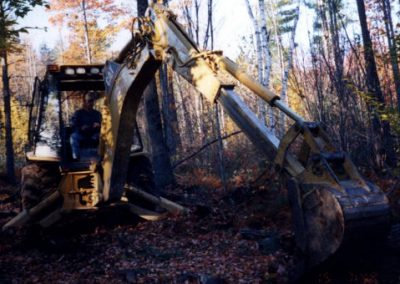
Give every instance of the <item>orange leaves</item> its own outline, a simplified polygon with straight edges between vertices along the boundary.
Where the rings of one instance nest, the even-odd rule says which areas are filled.
[[[48,11],[53,14],[51,19],[54,24],[61,24],[73,22],[76,23],[77,18],[82,19],[83,15],[83,8],[85,8],[87,14],[88,20],[103,20],[110,24],[115,24],[116,17],[122,17],[126,12],[123,8],[115,4],[114,1],[106,0],[74,0],[70,1],[56,0],[50,0],[50,8]]]
[[[193,169],[193,173],[188,173],[184,175],[178,176],[177,177],[178,182],[185,185],[186,186],[198,186],[206,188],[219,188],[222,186],[221,181],[218,177],[213,174],[208,173],[206,170],[197,168],[198,169]]]
[[[105,62],[107,56],[108,48],[111,46],[112,42],[128,16],[125,10],[120,6],[109,0],[74,0],[72,1],[50,0],[51,7],[48,11],[51,15],[50,20],[53,25],[59,25],[62,32],[61,37],[68,33],[68,42],[63,41],[66,46],[63,47],[63,54],[61,54],[63,61],[72,64]]]

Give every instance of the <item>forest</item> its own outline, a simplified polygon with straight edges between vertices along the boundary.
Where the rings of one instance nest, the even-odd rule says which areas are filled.
[[[155,73],[139,77],[146,82],[137,109],[135,124],[121,120],[121,128],[129,124],[137,126],[143,151],[149,159],[152,188],[146,192],[154,194],[156,218],[145,218],[137,211],[132,215],[123,210],[114,210],[107,193],[99,194],[104,200],[90,210],[73,210],[54,225],[42,229],[35,221],[0,232],[0,283],[203,283],[400,283],[400,275],[400,2],[395,0],[124,0],[1,0],[0,5],[0,90],[0,223],[2,227],[22,214],[33,221],[35,208],[26,208],[23,199],[26,188],[40,189],[41,201],[49,197],[49,192],[62,191],[62,185],[47,186],[50,182],[40,175],[67,176],[73,160],[66,167],[62,161],[38,170],[31,184],[27,184],[25,174],[43,161],[30,160],[27,153],[47,139],[32,138],[32,123],[41,123],[35,116],[35,97],[52,68],[67,66],[103,66],[104,80],[109,60],[124,66],[129,59],[133,77],[143,57],[135,50],[126,56],[125,50],[141,40],[163,57]],[[164,17],[178,26],[198,51],[190,52],[187,62],[174,59],[182,48],[171,40],[167,50],[158,53],[153,29],[152,16],[144,17],[147,7],[165,7]],[[107,185],[108,159],[121,166],[115,170],[111,161],[110,181],[119,181],[116,172],[125,169],[126,183],[143,174],[142,164],[133,167],[137,172],[129,176],[132,160],[120,161],[129,148],[111,155],[108,149],[118,150],[119,140],[113,136],[115,142],[100,143],[101,158],[93,173],[101,178],[98,186],[113,190],[114,184]],[[221,67],[210,67],[221,79],[222,92],[210,100],[195,80],[178,73],[200,59],[212,66],[222,63],[229,72],[220,72]],[[46,102],[49,114],[43,119],[53,128],[47,138],[61,157],[63,146],[62,124],[55,126],[55,121],[64,119],[57,112],[58,105],[67,104],[66,110],[79,109],[81,94],[77,91],[65,91],[58,103]],[[244,124],[228,106],[224,86],[233,86],[245,110],[239,108],[239,116],[253,115]],[[100,111],[103,119],[101,137],[111,129],[102,130],[112,111],[112,99],[97,99],[94,108]],[[255,130],[265,133],[267,143],[256,135]],[[369,243],[365,239],[376,233],[377,237]],[[130,199],[130,194],[124,192],[122,199]],[[64,122],[69,126],[71,113]],[[112,96],[106,84],[104,92]],[[379,204],[371,209],[368,202]],[[228,66],[238,66],[233,73]],[[378,209],[385,213],[378,216]]]

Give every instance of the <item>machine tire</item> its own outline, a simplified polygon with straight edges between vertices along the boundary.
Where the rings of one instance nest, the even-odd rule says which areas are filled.
[[[143,154],[139,154],[131,157],[129,162],[127,180],[128,185],[142,190],[153,195],[157,195],[156,186],[155,187],[153,168],[150,160],[147,156]],[[154,204],[147,201],[131,192],[127,191],[127,197],[129,201],[145,208],[150,209],[154,209]]]
[[[22,209],[29,209],[33,207],[39,203],[44,197],[48,195],[55,190],[60,179],[60,174],[57,167],[53,164],[45,164],[33,163],[27,165],[22,168],[21,173],[21,186],[20,190],[21,198],[21,205]]]

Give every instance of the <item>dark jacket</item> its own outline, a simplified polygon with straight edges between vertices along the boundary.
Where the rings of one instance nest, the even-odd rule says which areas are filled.
[[[72,126],[73,132],[76,132],[84,136],[90,137],[91,136],[99,132],[99,128],[94,128],[92,127],[94,123],[98,123],[101,124],[102,117],[100,112],[94,109],[91,110],[79,109],[74,114],[71,121],[72,122]],[[80,129],[85,125],[89,126],[90,127],[84,130]]]

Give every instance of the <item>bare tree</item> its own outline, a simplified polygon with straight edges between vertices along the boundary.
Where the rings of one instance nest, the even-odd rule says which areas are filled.
[[[392,13],[391,5],[390,1],[386,0],[381,0],[379,3],[381,4],[383,12],[386,35],[388,44],[389,51],[394,82],[397,100],[397,108],[400,113],[400,73],[398,59],[398,54],[395,35],[391,13]]]
[[[179,128],[178,124],[176,106],[173,88],[172,76],[168,76],[171,72],[166,64],[162,64],[159,73],[160,82],[162,97],[162,112],[164,136],[170,155],[174,155],[177,153],[177,149],[180,144]]]
[[[381,167],[385,161],[389,166],[396,166],[396,157],[393,142],[390,131],[390,126],[388,121],[381,121],[379,115],[384,106],[384,100],[378,76],[372,43],[369,30],[368,28],[364,2],[363,0],[356,0],[364,46],[364,57],[366,68],[366,79],[368,95],[371,96],[372,102],[368,103],[372,118],[372,126],[374,134],[374,147],[376,158],[376,162],[377,166]]]

